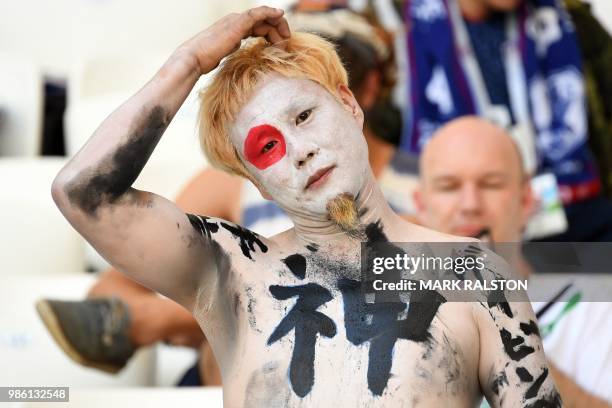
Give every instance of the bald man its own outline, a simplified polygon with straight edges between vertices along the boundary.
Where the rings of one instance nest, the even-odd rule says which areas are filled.
[[[528,177],[525,177],[519,152],[513,141],[503,130],[492,124],[474,117],[464,117],[451,122],[441,128],[427,144],[420,160],[421,185],[415,197],[421,221],[432,228],[458,235],[476,237],[485,228],[489,230],[492,238],[495,242],[511,242],[520,241],[522,229],[526,223],[533,207],[533,201]]]
[[[466,116],[450,122],[438,130],[426,145],[420,160],[420,185],[415,194],[419,220],[425,225],[443,232],[462,236],[481,237],[485,230],[489,239],[495,242],[520,242],[522,231],[533,208],[534,202],[528,177],[524,174],[521,156],[512,138],[502,129],[478,117]],[[569,364],[569,361],[588,360],[598,347],[567,348],[571,341],[564,343],[562,339],[576,338],[571,329],[577,327],[560,320],[551,333],[542,339],[549,358],[555,365],[551,364],[551,370],[566,406],[612,407],[605,401],[595,396],[608,397],[602,384],[612,379],[604,373],[600,375],[598,384],[585,380],[579,369],[580,364]],[[583,303],[562,317],[569,322],[579,320],[592,326],[601,322],[591,317],[601,314],[610,315],[610,304]],[[531,273],[531,269],[520,253],[518,244],[515,253],[510,255],[519,273],[526,278]],[[574,344],[588,345],[590,340],[600,343],[608,333],[600,331],[601,337],[594,339],[585,339]],[[548,315],[540,315],[540,327]],[[594,368],[588,370],[591,378]],[[611,326],[612,319],[608,319]]]

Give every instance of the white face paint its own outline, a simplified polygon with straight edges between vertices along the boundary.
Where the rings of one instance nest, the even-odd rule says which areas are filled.
[[[325,216],[327,203],[339,194],[348,193],[356,196],[364,184],[369,170],[368,151],[360,123],[352,113],[320,85],[312,81],[303,79],[291,79],[278,75],[269,75],[264,78],[248,102],[239,112],[231,131],[231,140],[249,171],[259,183],[280,206],[290,211]]]

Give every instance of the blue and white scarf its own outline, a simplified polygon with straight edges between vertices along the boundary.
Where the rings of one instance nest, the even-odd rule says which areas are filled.
[[[509,13],[507,27],[513,28],[515,35],[509,46],[515,48],[522,81],[526,86],[523,100],[512,104],[523,108],[534,132],[538,171],[552,171],[561,185],[573,185],[593,182],[598,180],[593,159],[587,147],[588,129],[581,58],[572,22],[559,0],[526,0],[515,13]],[[466,73],[465,55],[457,45],[456,19],[453,14],[459,6],[451,0],[408,0],[406,10],[407,41],[410,75],[408,100],[410,106],[406,113],[400,149],[418,153],[434,131],[445,122],[463,115],[484,115],[478,104],[476,94],[484,85],[475,84]]]

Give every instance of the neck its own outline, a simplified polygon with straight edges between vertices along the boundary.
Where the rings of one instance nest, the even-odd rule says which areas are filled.
[[[354,239],[359,240],[359,237],[355,237],[344,231],[326,215],[320,215],[300,213],[294,212],[290,210],[285,210],[295,225],[295,233],[300,241],[307,243],[327,243],[335,241],[345,241],[348,239]],[[366,180],[359,193],[356,199],[356,209],[359,216],[359,224],[362,229],[369,224],[375,222],[380,221],[383,226],[391,224],[396,216],[389,206],[382,193],[371,172],[369,170]]]
[[[489,15],[491,11],[487,5],[481,0],[457,0],[458,2],[459,8],[464,18],[467,20],[474,22],[484,21]]]

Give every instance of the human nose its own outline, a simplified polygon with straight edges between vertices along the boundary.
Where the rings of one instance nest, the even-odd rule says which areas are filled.
[[[471,184],[467,184],[463,186],[461,193],[460,206],[462,212],[470,214],[479,214],[482,209],[482,203],[479,190],[475,185]]]
[[[296,150],[294,161],[294,164],[297,169],[301,169],[302,168],[317,155],[319,151],[318,147],[314,145],[309,143],[295,146]]]

